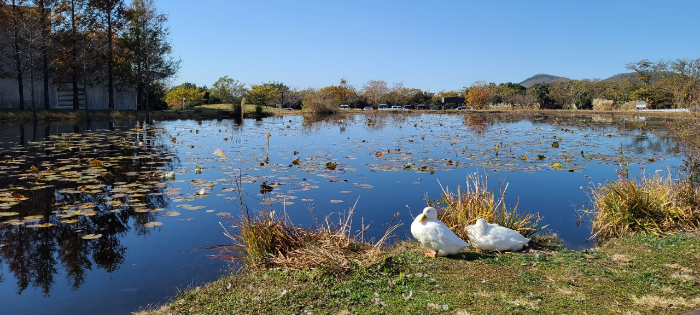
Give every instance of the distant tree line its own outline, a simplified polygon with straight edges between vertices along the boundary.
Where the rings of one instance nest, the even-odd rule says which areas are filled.
[[[638,101],[646,102],[650,108],[683,108],[697,106],[700,92],[700,59],[681,59],[673,61],[663,61],[653,62],[645,60],[625,65],[632,72],[615,79],[602,80],[598,79],[566,80],[535,84],[529,87],[510,82],[498,84],[479,81],[461,89],[433,93],[417,88],[405,87],[401,82],[390,85],[381,80],[371,80],[360,87],[351,86],[345,78],[341,79],[338,85],[332,85],[317,89],[310,88],[304,89],[292,88],[280,82],[272,81],[248,87],[243,83],[225,76],[217,80],[211,88],[198,87],[190,82],[171,88],[166,99],[171,108],[180,108],[184,97],[189,105],[228,103],[239,103],[244,96],[248,104],[297,108],[320,107],[337,108],[341,103],[356,108],[371,106],[375,108],[380,104],[397,105],[442,105],[443,97],[464,97],[465,104],[447,104],[452,108],[463,105],[473,106],[478,109],[494,108],[592,109],[607,110],[621,108],[634,109],[634,104]]]
[[[138,109],[165,108],[164,97],[167,90],[165,80],[173,76],[179,68],[179,61],[172,57],[172,48],[169,42],[169,31],[166,26],[167,16],[156,11],[154,0],[91,0],[0,0],[0,76],[16,79],[19,85],[19,100],[18,109],[33,108],[49,108],[49,85],[55,82],[73,90],[73,109],[79,109],[79,85],[88,86],[103,84],[108,85],[108,108],[114,109],[114,95],[116,89],[127,86],[136,88]],[[32,92],[32,104],[26,104],[25,88]],[[34,95],[34,90],[43,90],[43,95]],[[36,82],[40,82],[44,89],[36,89]]]

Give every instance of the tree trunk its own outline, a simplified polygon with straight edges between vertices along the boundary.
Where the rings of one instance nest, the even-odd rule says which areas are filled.
[[[77,79],[78,81],[77,75],[75,70],[74,69],[72,78],[73,98],[73,109],[75,110],[79,110],[79,91],[78,84]]]
[[[109,8],[107,14],[108,34],[108,108],[114,111],[114,89],[113,66],[113,50],[112,35],[112,8]]]
[[[72,27],[71,50],[71,70],[73,93],[73,110],[79,110],[79,102],[78,81],[77,58],[77,47],[75,17],[75,0],[71,0],[71,23]]]
[[[24,110],[25,106],[24,93],[22,63],[20,56],[20,48],[19,41],[20,41],[17,22],[18,15],[22,13],[16,5],[14,0],[12,1],[13,15],[13,19],[14,51],[14,57],[17,69],[17,77],[19,92],[19,109]]]
[[[87,62],[85,57],[83,57],[83,74],[84,72],[83,79],[84,99],[84,107],[87,121],[89,126],[91,121],[91,117],[90,115],[88,103],[87,86],[87,75],[84,74],[87,72],[86,67]]]
[[[39,4],[41,8],[41,21],[40,26],[42,29],[41,31],[43,35],[41,48],[42,58],[43,87],[43,109],[50,109],[49,92],[49,84],[48,61],[49,60],[47,47],[49,44],[50,28],[48,20],[48,11],[45,7],[44,0],[40,0]]]

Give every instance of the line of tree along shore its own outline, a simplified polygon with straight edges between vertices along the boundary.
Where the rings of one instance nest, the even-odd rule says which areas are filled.
[[[185,98],[187,105],[238,103],[244,96],[249,104],[299,109],[313,107],[336,108],[344,103],[353,108],[371,106],[376,109],[379,104],[398,105],[443,105],[443,97],[464,97],[464,103],[448,104],[449,108],[465,105],[480,109],[577,109],[616,110],[635,109],[636,102],[645,102],[648,108],[687,108],[700,106],[697,97],[700,93],[700,58],[655,62],[644,60],[625,65],[632,73],[607,79],[558,80],[551,82],[535,84],[527,88],[521,84],[508,82],[499,84],[480,81],[458,90],[445,90],[435,93],[418,88],[406,87],[400,82],[391,85],[382,80],[371,80],[359,87],[351,84],[344,78],[336,85],[331,85],[321,88],[294,88],[277,81],[248,85],[228,76],[220,77],[210,88],[190,83],[184,83],[169,89],[165,99],[170,109],[180,109]]]

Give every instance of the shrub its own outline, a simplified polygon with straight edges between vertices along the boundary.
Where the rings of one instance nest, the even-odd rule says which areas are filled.
[[[204,100],[205,91],[200,91],[196,89],[192,88],[180,87],[176,87],[170,91],[166,94],[165,99],[167,103],[171,109],[183,109],[183,100],[184,98],[187,105],[196,105],[201,104]]]
[[[518,213],[516,205],[512,210],[507,209],[504,198],[508,186],[502,187],[501,192],[498,198],[487,188],[487,177],[481,178],[474,173],[467,177],[466,189],[462,190],[458,185],[456,193],[451,192],[446,188],[442,188],[442,203],[446,206],[438,206],[438,218],[455,232],[459,236],[465,240],[469,237],[465,230],[466,226],[473,224],[481,217],[492,223],[496,223],[500,225],[517,231],[527,238],[547,227],[537,227],[541,218],[538,214]]]
[[[302,105],[303,109],[313,114],[318,114],[325,115],[337,113],[339,110],[339,106],[335,105],[331,97],[326,96],[319,92],[315,91],[310,91],[305,94],[303,98]]]
[[[584,92],[579,96],[578,103],[577,105],[578,109],[584,109],[588,110],[592,109],[593,105],[592,106],[592,101],[588,93]]]

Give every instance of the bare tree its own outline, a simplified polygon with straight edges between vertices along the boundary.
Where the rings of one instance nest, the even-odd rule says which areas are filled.
[[[363,87],[363,93],[371,104],[377,106],[386,95],[389,91],[389,89],[386,82],[382,80],[369,80]]]

